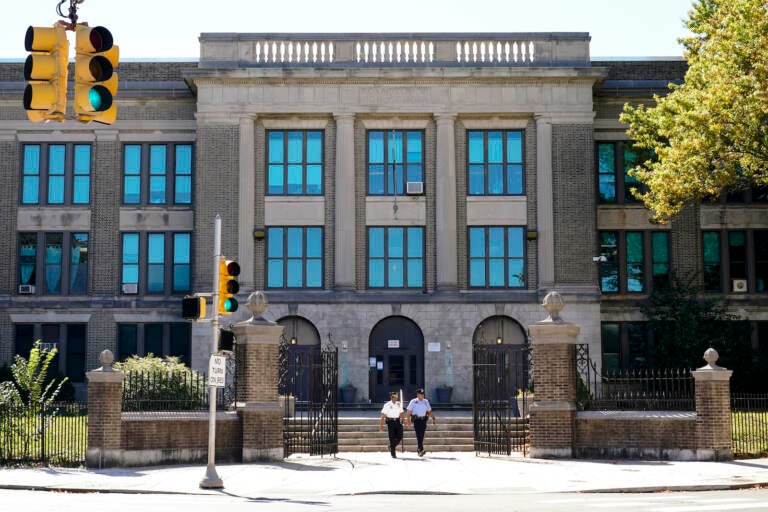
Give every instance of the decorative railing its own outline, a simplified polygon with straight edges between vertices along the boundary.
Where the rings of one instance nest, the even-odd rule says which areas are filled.
[[[524,66],[562,66],[589,65],[589,35],[583,33],[457,34],[414,34],[202,34],[200,67],[312,67],[372,67],[492,66],[501,67]]]

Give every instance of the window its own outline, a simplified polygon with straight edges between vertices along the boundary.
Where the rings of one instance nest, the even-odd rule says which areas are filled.
[[[740,230],[724,231],[703,231],[702,236],[703,268],[704,274],[704,287],[706,291],[719,292],[766,292],[766,284],[768,284],[768,230]]]
[[[605,259],[600,265],[599,271],[601,291],[605,293],[641,293],[649,291],[651,285],[658,287],[668,284],[670,280],[670,260],[669,233],[665,231],[603,231],[599,233],[600,253]]]
[[[91,146],[86,144],[27,144],[23,148],[21,205],[88,205],[90,200]]]
[[[77,383],[85,381],[86,356],[87,349],[86,324],[75,323],[65,324],[14,324],[14,337],[15,353],[29,359],[29,354],[35,341],[39,340],[48,347],[56,347],[59,351],[52,364],[51,370],[62,373],[72,381]]]
[[[407,182],[423,182],[423,164],[424,160],[423,137],[423,131],[381,130],[375,130],[367,132],[368,146],[368,195],[403,195]]]
[[[118,359],[122,361],[134,355],[144,357],[151,353],[158,357],[172,356],[179,357],[181,361],[188,366],[190,365],[191,345],[191,327],[189,323],[149,323],[145,324],[117,324],[117,339]]]
[[[616,204],[637,203],[641,202],[631,194],[633,188],[643,192],[645,187],[633,177],[629,175],[629,170],[639,163],[637,154],[631,150],[629,142],[599,142],[596,149],[598,184],[598,194],[599,202],[603,204]]]
[[[19,290],[28,293],[48,295],[86,295],[88,275],[88,233],[50,232],[23,232],[19,235],[18,256],[19,266],[18,277]]]
[[[621,323],[605,322],[601,324],[602,354],[603,371],[627,369],[646,369],[652,367],[650,338],[644,323]]]
[[[160,205],[170,204],[189,205],[192,201],[192,177],[193,157],[191,144],[126,144],[124,148],[123,171],[123,204]]]
[[[368,288],[422,288],[424,283],[424,227],[368,227]]]
[[[267,194],[272,195],[323,195],[323,131],[267,131],[268,145],[268,175]]]
[[[525,287],[524,240],[524,227],[497,227],[469,227],[469,286],[484,288],[521,288]]]
[[[181,293],[191,291],[191,233],[159,233],[122,233],[122,258],[121,267],[123,293],[137,293],[141,292],[150,294]],[[145,275],[144,283],[140,282],[140,275]],[[172,255],[171,262],[166,255]]]
[[[523,134],[522,130],[502,131],[480,131],[474,130],[468,132],[468,195],[523,195]]]
[[[321,227],[269,227],[267,231],[267,287],[272,288],[323,288],[323,232]]]

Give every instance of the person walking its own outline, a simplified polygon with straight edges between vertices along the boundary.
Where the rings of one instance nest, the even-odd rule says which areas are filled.
[[[436,419],[429,402],[425,397],[423,388],[416,389],[416,397],[410,401],[407,407],[407,413],[405,423],[407,428],[412,422],[417,439],[417,448],[419,457],[423,457],[426,452],[423,445],[424,435],[427,428],[427,420],[431,417],[434,426],[436,423]]]
[[[392,391],[390,394],[390,399],[382,406],[379,428],[380,433],[383,429],[383,425],[386,420],[391,457],[396,459],[396,448],[403,438],[403,425],[401,421],[403,418],[403,411],[401,403],[397,400],[398,396],[398,392]]]

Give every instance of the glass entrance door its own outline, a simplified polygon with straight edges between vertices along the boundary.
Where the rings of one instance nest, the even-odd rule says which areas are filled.
[[[390,317],[380,322],[371,332],[369,356],[370,360],[370,397],[376,403],[388,400],[390,391],[403,391],[403,398],[406,402],[415,396],[415,390],[424,385],[424,348],[423,339],[420,329],[409,319],[402,317]]]

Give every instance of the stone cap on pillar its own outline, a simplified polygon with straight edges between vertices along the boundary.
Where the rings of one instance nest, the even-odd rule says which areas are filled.
[[[255,325],[277,325],[276,323],[265,319],[262,315],[268,307],[268,300],[266,295],[262,290],[258,290],[251,293],[246,300],[246,307],[251,311],[252,315],[250,319],[240,322],[236,325],[246,324]]]
[[[529,326],[529,331],[531,335],[533,344],[545,344],[576,343],[578,335],[580,331],[580,326],[569,323],[562,319],[559,314],[565,305],[561,295],[557,291],[552,291],[547,294],[543,300],[542,305],[548,312],[548,318]]]
[[[124,372],[114,369],[112,365],[114,361],[114,354],[108,349],[102,351],[99,356],[99,360],[102,366],[86,373],[87,380],[90,382],[121,382],[124,378]]]
[[[268,306],[268,301],[266,296],[263,291],[256,291],[250,294],[246,302],[246,307],[251,311],[252,315],[250,319],[234,324],[231,328],[237,338],[237,343],[242,345],[251,344],[279,344],[280,338],[283,332],[284,327],[276,323],[265,319],[263,315]]]
[[[716,362],[719,358],[718,352],[713,348],[708,348],[705,352],[703,358],[708,363],[706,365],[692,372],[691,372],[695,380],[700,381],[725,380],[729,380],[732,374],[732,371],[717,365]]]
[[[537,323],[542,324],[552,323],[557,324],[562,324],[566,323],[560,316],[560,312],[565,306],[562,296],[556,291],[551,291],[543,298],[542,307],[548,312],[548,317]]]

